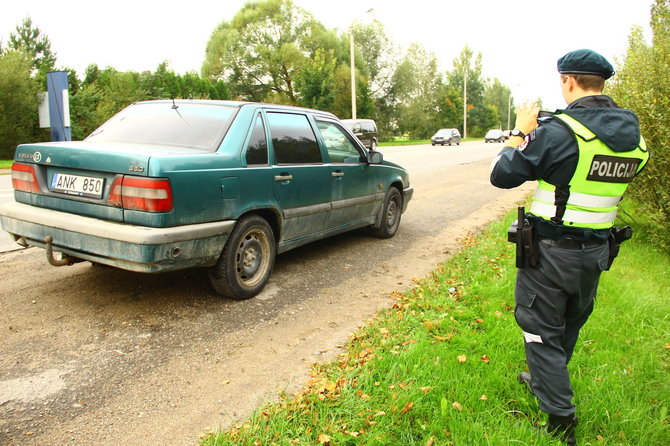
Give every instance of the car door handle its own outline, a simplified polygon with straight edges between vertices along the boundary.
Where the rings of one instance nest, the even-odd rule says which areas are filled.
[[[335,178],[344,177],[344,172],[338,171],[334,172],[331,172],[331,177]]]
[[[292,175],[277,175],[275,176],[274,177],[274,181],[279,182],[294,180]]]

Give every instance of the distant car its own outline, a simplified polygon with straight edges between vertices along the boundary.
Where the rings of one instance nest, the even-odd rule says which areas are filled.
[[[445,144],[452,145],[452,143],[459,145],[461,140],[461,136],[458,129],[439,129],[431,138],[431,145],[435,146],[436,144],[445,145]]]
[[[378,143],[378,133],[375,121],[371,119],[343,119],[341,122],[350,129],[359,140],[363,143],[365,147],[371,150],[376,150]]]
[[[393,237],[413,192],[406,169],[385,160],[380,152],[366,150],[332,113],[286,106],[228,101],[183,100],[161,100],[134,103],[110,119],[83,141],[54,142],[18,145],[11,170],[15,202],[0,204],[0,226],[20,244],[46,248],[47,261],[56,267],[86,260],[132,271],[151,273],[208,266],[210,283],[218,293],[236,299],[248,299],[261,291],[270,277],[276,255],[304,244],[353,229],[367,227],[379,238]]]
[[[505,134],[502,130],[498,129],[492,129],[487,132],[485,136],[485,141],[486,143],[491,142],[504,142],[506,139]]]

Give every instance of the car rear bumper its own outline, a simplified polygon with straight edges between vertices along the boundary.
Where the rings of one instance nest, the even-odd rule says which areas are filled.
[[[77,258],[139,272],[158,272],[182,269],[197,266],[210,266],[216,262],[231,231],[235,224],[234,220],[161,228],[146,227],[102,220],[18,203],[6,203],[0,206],[0,226],[22,244],[45,247],[44,238],[50,235],[53,239],[53,249]]]

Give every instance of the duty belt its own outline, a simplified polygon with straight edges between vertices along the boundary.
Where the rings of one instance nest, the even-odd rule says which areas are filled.
[[[565,249],[584,249],[602,246],[606,242],[596,241],[581,241],[573,239],[564,239],[556,240],[548,238],[540,238],[539,241],[547,245]]]

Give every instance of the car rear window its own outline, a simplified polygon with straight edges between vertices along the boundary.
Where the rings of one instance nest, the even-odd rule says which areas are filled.
[[[85,140],[89,142],[129,143],[158,145],[184,148],[202,151],[215,151],[219,146],[238,109],[230,106],[196,103],[173,102],[160,102],[156,103],[137,103],[123,110],[89,135]]]

